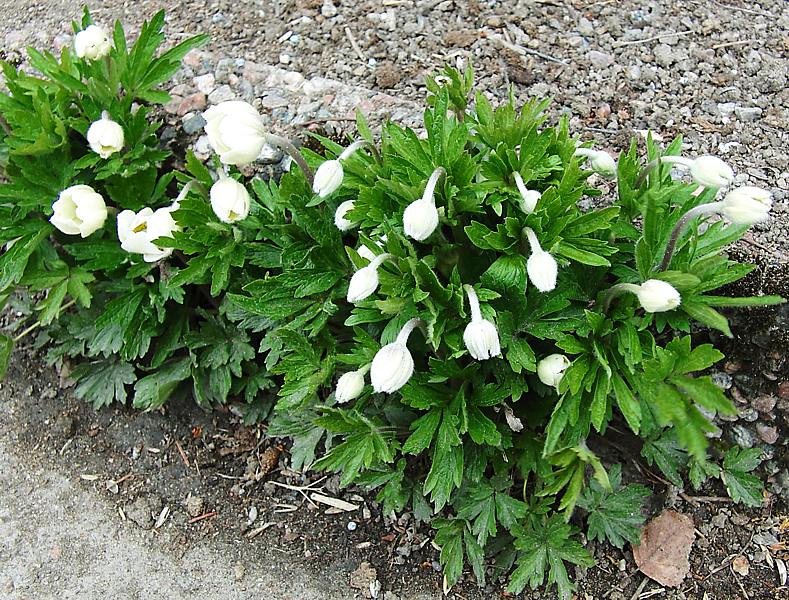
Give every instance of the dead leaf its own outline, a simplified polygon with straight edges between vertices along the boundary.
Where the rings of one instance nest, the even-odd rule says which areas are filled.
[[[735,558],[732,562],[732,568],[734,572],[743,577],[747,577],[749,573],[749,561],[745,556],[741,555]]]
[[[680,586],[690,569],[689,556],[695,537],[694,523],[688,515],[669,510],[666,510],[648,524],[642,532],[639,545],[633,545],[633,553],[636,564],[643,573],[664,586],[675,587]]]
[[[377,571],[368,562],[362,562],[358,569],[350,573],[350,577],[349,586],[355,589],[361,590],[365,598],[373,598],[373,586],[377,580]]]

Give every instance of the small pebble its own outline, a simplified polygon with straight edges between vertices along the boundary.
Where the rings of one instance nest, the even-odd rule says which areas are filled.
[[[355,531],[357,528],[357,523],[354,521],[349,521],[346,526],[348,531]]]

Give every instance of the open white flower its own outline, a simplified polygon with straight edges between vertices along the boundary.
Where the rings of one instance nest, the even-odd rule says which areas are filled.
[[[349,284],[347,295],[348,302],[357,303],[362,301],[374,293],[379,284],[378,267],[387,259],[392,258],[392,254],[384,253],[374,258],[367,266],[363,267],[354,273]]]
[[[373,388],[376,392],[392,393],[403,387],[413,375],[414,369],[414,362],[410,352],[407,347],[408,338],[415,327],[424,323],[421,319],[416,318],[410,320],[403,326],[395,341],[381,348],[376,354],[371,365],[370,375]]]
[[[527,262],[527,271],[529,279],[532,283],[539,291],[544,292],[552,291],[556,286],[558,274],[558,264],[552,255],[542,249],[536,235],[532,229],[527,227],[523,230],[527,236],[532,252]]]
[[[365,374],[369,371],[370,367],[369,365],[359,369],[343,374],[338,380],[335,392],[335,398],[338,403],[345,403],[355,399],[362,393],[365,385]]]
[[[541,197],[541,192],[533,190],[528,190],[520,173],[516,171],[513,173],[513,177],[516,183],[521,199],[520,207],[525,214],[532,214],[536,208],[537,204]]]
[[[730,191],[720,203],[721,213],[731,222],[738,225],[752,225],[756,223],[766,221],[769,217],[769,213],[772,206],[772,196],[769,191],[753,186],[743,186]]]
[[[108,111],[104,111],[101,118],[90,125],[86,136],[91,149],[104,159],[121,150],[124,144],[124,132],[122,126],[116,122],[110,119]]]
[[[77,33],[74,40],[74,44],[75,52],[78,58],[84,58],[90,60],[97,60],[103,58],[110,52],[112,45],[108,35],[102,28],[96,25],[89,25],[87,28]]]
[[[346,214],[354,208],[354,200],[347,200],[340,204],[335,211],[334,220],[335,225],[340,231],[345,232],[355,227],[356,223],[346,218]],[[316,181],[317,179],[317,173],[316,175]]]
[[[595,150],[587,148],[579,148],[574,151],[574,156],[586,157],[588,160],[587,164],[594,171],[606,177],[612,178],[616,176],[617,170],[617,165],[615,159],[605,151]]]
[[[223,164],[236,165],[245,165],[251,163],[260,155],[262,148],[266,141],[265,132],[261,117],[255,108],[250,104],[243,101],[233,100],[221,103],[206,110],[204,114],[206,121],[205,130],[208,136],[209,142]]]
[[[463,338],[470,355],[477,360],[484,360],[501,355],[499,336],[495,325],[490,321],[482,318],[478,298],[472,286],[464,284],[464,289],[468,297],[472,317],[464,331]]]
[[[181,229],[172,217],[173,206],[158,209],[154,211],[149,206],[136,213],[130,210],[122,211],[117,218],[118,235],[122,248],[130,253],[142,254],[145,262],[155,262],[171,255],[173,248],[161,248],[155,244],[154,240],[164,237],[173,237],[173,233]]]
[[[414,201],[406,207],[403,217],[404,232],[409,237],[417,241],[425,241],[435,230],[439,223],[439,215],[435,203],[434,193],[438,180],[446,171],[441,167],[437,167],[433,172],[426,185],[422,198]]]
[[[541,382],[558,390],[558,386],[564,375],[565,370],[569,367],[571,363],[565,355],[561,354],[552,354],[539,361],[537,368],[537,375]]]
[[[217,182],[213,184],[210,190],[210,201],[212,209],[221,222],[228,223],[234,223],[244,219],[249,215],[251,201],[250,196],[245,186],[237,180],[222,174]]]
[[[75,185],[61,191],[57,199],[52,206],[54,213],[49,221],[60,231],[69,235],[78,235],[85,238],[104,226],[108,213],[104,199],[92,187],[85,185]]]

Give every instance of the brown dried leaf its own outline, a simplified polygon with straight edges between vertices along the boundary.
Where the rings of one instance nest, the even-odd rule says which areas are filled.
[[[743,577],[747,577],[749,573],[749,561],[745,556],[741,555],[735,558],[732,562],[732,568],[734,572]]]
[[[666,510],[648,524],[642,532],[639,545],[633,545],[633,553],[636,564],[643,573],[664,586],[679,587],[690,570],[689,558],[690,550],[695,539],[695,531],[692,519],[687,515],[670,510]]]

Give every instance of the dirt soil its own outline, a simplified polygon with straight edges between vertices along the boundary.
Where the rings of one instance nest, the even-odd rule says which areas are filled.
[[[568,111],[574,129],[618,151],[634,131],[651,128],[667,140],[683,131],[689,155],[707,152],[721,155],[735,167],[739,182],[769,187],[775,195],[774,219],[755,228],[733,251],[740,259],[757,261],[758,269],[731,293],[789,293],[789,171],[788,12],[782,0],[726,4],[711,0],[633,1],[436,1],[225,0],[168,2],[109,0],[90,3],[96,19],[106,25],[118,17],[133,31],[158,8],[167,8],[169,41],[203,31],[213,34],[208,56],[194,61],[177,76],[178,95],[190,100],[211,74],[210,104],[222,93],[251,94],[271,121],[285,126],[308,119],[347,116],[349,90],[315,85],[318,75],[370,88],[369,102],[394,106],[407,121],[410,109],[401,102],[423,99],[422,77],[448,61],[473,59],[482,89],[500,99],[511,82],[518,97],[552,95],[555,114]],[[289,471],[287,454],[259,428],[243,428],[231,413],[205,415],[187,401],[170,403],[162,413],[140,414],[118,407],[97,412],[73,398],[56,373],[32,349],[19,348],[0,390],[0,597],[16,600],[59,599],[257,598],[299,600],[376,597],[392,600],[442,598],[441,579],[429,528],[414,523],[410,513],[394,519],[382,515],[371,494],[338,488],[337,479]],[[789,598],[789,589],[780,587],[779,560],[787,560],[789,496],[789,307],[733,313],[734,340],[712,339],[730,358],[714,375],[735,399],[741,414],[723,427],[726,438],[765,449],[768,489],[763,508],[745,510],[728,502],[718,486],[683,495],[641,465],[628,465],[653,489],[652,514],[668,506],[692,516],[697,530],[689,576],[678,590],[665,590],[636,571],[631,551],[589,542],[598,566],[574,573],[580,600],[658,598],[712,600]],[[64,0],[0,0],[0,57],[20,64],[25,44],[45,49],[70,43],[69,22],[80,15],[79,4]],[[258,86],[239,65],[236,78],[227,68],[246,62],[283,68],[272,81],[294,81],[285,71],[306,75],[318,100],[297,108]],[[502,580],[493,577],[485,590],[466,580],[452,590],[450,598],[475,600],[506,597]],[[335,512],[312,498],[315,492],[356,505],[351,512]],[[175,107],[169,125],[180,130],[200,115]],[[553,599],[554,594],[539,590],[523,597]]]

